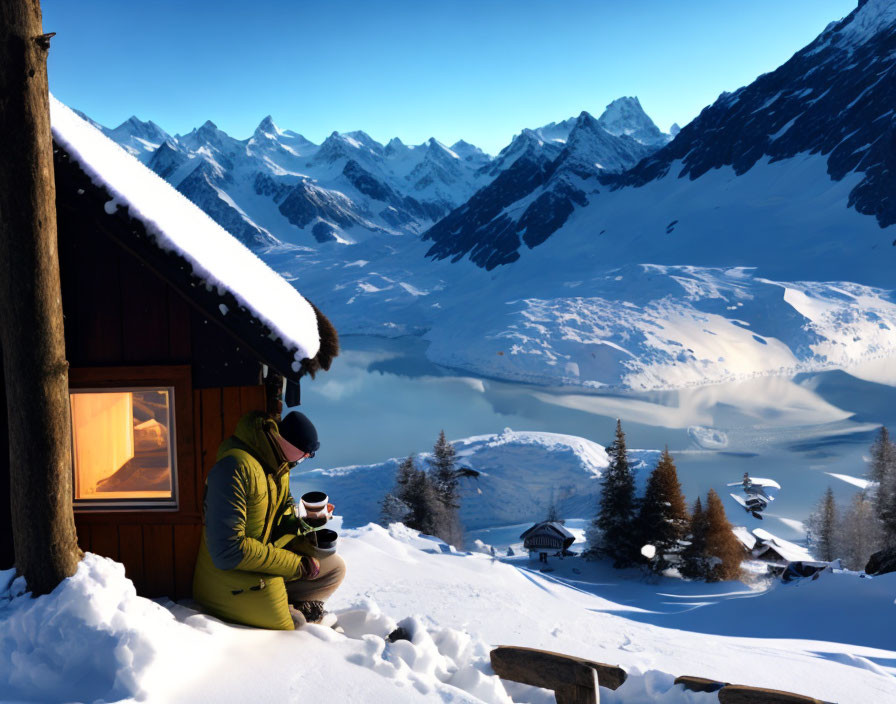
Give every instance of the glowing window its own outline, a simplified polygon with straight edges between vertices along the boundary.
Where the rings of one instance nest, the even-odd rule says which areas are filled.
[[[127,506],[176,506],[176,476],[173,423],[174,391],[172,387],[157,388],[77,390],[70,393],[73,434],[74,496],[76,506],[94,506],[112,504]]]

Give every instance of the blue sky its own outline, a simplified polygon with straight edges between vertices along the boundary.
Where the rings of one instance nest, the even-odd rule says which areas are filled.
[[[665,130],[674,122],[684,125],[723,91],[732,91],[780,65],[828,25],[853,10],[857,0],[602,0],[557,2],[520,0],[409,0],[355,1],[247,0],[126,2],[121,0],[43,0],[44,31],[55,31],[49,65],[51,89],[60,100],[113,127],[131,115],[153,120],[171,133],[185,132],[209,119],[235,137],[246,138],[265,115],[319,143],[331,132],[362,129],[383,143],[395,135],[408,143],[419,143],[432,136],[449,145],[461,137],[494,154],[524,127],[535,127],[588,111],[597,116],[616,96],[637,95],[648,114]]]

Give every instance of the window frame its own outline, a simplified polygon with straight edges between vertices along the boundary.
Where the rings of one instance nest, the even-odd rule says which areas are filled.
[[[71,495],[73,510],[77,513],[92,513],[125,511],[136,512],[179,512],[182,507],[182,487],[185,471],[189,466],[184,440],[190,433],[187,424],[192,422],[190,398],[192,393],[190,366],[165,366],[88,368],[71,368],[69,374],[69,393],[131,391],[146,389],[170,389],[172,396],[169,410],[172,420],[170,424],[172,471],[172,494],[170,498],[125,498],[105,499],[99,498],[77,499],[75,493],[75,480],[74,451],[72,456]],[[74,450],[74,430],[70,408],[69,419],[72,434],[71,445]]]

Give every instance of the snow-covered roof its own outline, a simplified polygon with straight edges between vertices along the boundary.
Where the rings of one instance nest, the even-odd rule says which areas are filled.
[[[744,545],[747,550],[751,550],[755,547],[757,540],[745,526],[736,526],[732,528],[732,532],[739,541]]]
[[[773,551],[785,560],[789,562],[806,561],[812,561],[813,557],[806,548],[791,542],[782,539],[761,528],[757,528],[752,531],[753,536],[757,539],[758,543],[754,550],[754,554],[758,557],[769,551]]]
[[[565,528],[561,523],[544,521],[536,524],[531,527],[522,534],[519,538],[524,540],[539,534],[548,535],[552,535],[558,539],[565,541],[566,540],[574,541],[574,535]]]
[[[193,273],[208,290],[216,290],[222,301],[230,295],[256,319],[270,330],[270,336],[293,353],[292,372],[300,372],[302,360],[315,358],[322,346],[317,314],[313,306],[290,284],[183,195],[69,108],[51,96],[50,101],[52,131],[55,142],[74,160],[95,185],[106,189],[112,198],[105,206],[106,213],[113,216],[119,207],[126,208],[129,216],[140,221],[161,250],[176,253],[192,266]],[[222,306],[221,313],[226,317],[229,308]]]

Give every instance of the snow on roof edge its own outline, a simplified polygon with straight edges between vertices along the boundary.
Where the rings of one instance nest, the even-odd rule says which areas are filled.
[[[314,358],[321,347],[316,314],[310,303],[289,283],[176,189],[51,95],[50,107],[53,136],[97,186],[104,186],[114,198],[107,206],[107,212],[115,213],[115,206],[126,206],[131,217],[141,221],[160,248],[178,253],[192,265],[194,274],[221,294],[229,292],[271,330],[285,347],[295,347],[293,371],[298,372],[303,358]]]

